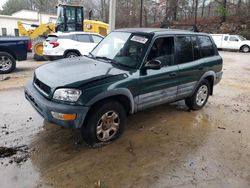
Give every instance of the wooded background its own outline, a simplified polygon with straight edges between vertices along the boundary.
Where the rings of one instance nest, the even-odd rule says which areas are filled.
[[[176,22],[183,22],[194,23],[195,19],[198,18],[198,24],[203,22],[200,20],[210,19],[210,22],[204,22],[204,24],[213,22],[219,23],[220,25],[227,21],[236,22],[243,22],[240,24],[246,24],[247,20],[249,20],[250,12],[250,0],[143,0],[142,17],[142,26],[145,27],[159,26],[163,23]],[[85,18],[88,18],[88,13],[91,9],[93,13],[93,19],[97,19],[108,23],[109,0],[32,0],[8,0],[3,6],[0,14],[5,14],[9,15],[19,10],[23,9],[36,10],[40,12],[51,13],[56,13],[56,5],[59,3],[64,3],[84,6],[85,14]],[[116,28],[125,27],[138,27],[140,20],[140,10],[141,0],[117,0],[116,3],[117,8],[116,11]]]

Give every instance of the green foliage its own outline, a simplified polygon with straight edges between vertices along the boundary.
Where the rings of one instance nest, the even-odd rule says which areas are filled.
[[[228,16],[229,13],[228,12],[226,8],[225,8],[221,5],[220,5],[215,9],[215,13],[216,12],[221,16]]]
[[[246,29],[246,30],[240,32],[239,34],[247,39],[250,39],[250,30]]]
[[[1,14],[7,15],[11,15],[13,13],[18,11],[22,9],[29,9],[28,5],[27,1],[28,3],[28,0],[9,0],[3,5],[2,9],[4,9],[1,12]]]
[[[56,13],[56,10],[57,0],[9,0],[3,5],[2,9],[1,14],[10,15],[14,13],[23,9],[32,10],[37,10],[41,12],[52,13]]]

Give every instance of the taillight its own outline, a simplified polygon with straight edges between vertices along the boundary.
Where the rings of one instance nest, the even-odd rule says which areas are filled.
[[[57,42],[48,42],[53,45],[53,48],[57,47],[58,45],[59,47],[59,43]]]
[[[30,39],[28,42],[27,50],[30,51],[32,50],[32,43]]]

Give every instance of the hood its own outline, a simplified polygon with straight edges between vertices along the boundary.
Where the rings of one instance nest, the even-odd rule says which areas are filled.
[[[35,72],[36,77],[42,82],[52,88],[64,86],[69,87],[77,87],[86,83],[105,78],[123,74],[125,74],[129,71],[119,69],[108,63],[88,58],[89,57],[80,57],[76,58],[70,58],[57,61],[58,62],[49,63],[38,68]]]
[[[250,40],[246,40],[241,42],[244,42],[249,45],[250,45]]]

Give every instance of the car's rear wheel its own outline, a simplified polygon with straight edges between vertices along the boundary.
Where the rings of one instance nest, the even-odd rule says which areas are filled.
[[[198,110],[202,108],[206,104],[209,97],[210,91],[210,85],[208,81],[207,80],[203,80],[198,86],[195,91],[193,95],[190,97],[185,99],[185,102],[189,109],[194,110]]]
[[[82,126],[82,136],[85,142],[89,145],[93,147],[95,147],[105,145],[113,141],[119,137],[122,133],[126,124],[127,117],[126,116],[126,112],[124,108],[119,102],[113,101],[105,101],[103,102],[98,104],[94,106],[91,110],[89,115],[88,115],[86,123]]]
[[[68,52],[65,56],[65,58],[73,58],[79,56],[79,54],[75,52]]]
[[[13,71],[16,67],[16,62],[13,56],[10,54],[6,52],[0,52],[0,74],[9,73]]]
[[[241,51],[245,53],[248,53],[250,51],[250,47],[246,45],[244,45],[243,47],[242,45]]]

